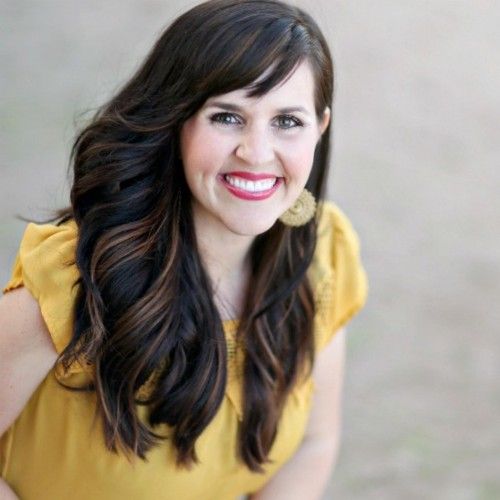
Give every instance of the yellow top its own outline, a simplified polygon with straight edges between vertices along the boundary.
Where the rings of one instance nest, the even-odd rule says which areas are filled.
[[[78,385],[87,377],[84,367],[74,364],[65,376],[57,364],[38,387],[17,419],[0,439],[0,474],[22,500],[69,499],[75,500],[152,499],[233,499],[239,495],[256,491],[293,455],[300,443],[306,427],[314,384],[310,378],[294,390],[285,407],[277,437],[270,453],[273,464],[266,467],[266,474],[253,473],[235,457],[237,429],[242,410],[241,387],[241,353],[235,342],[236,321],[225,321],[224,325],[228,351],[228,377],[226,395],[215,417],[196,442],[196,451],[201,463],[189,471],[175,468],[174,450],[167,440],[150,451],[147,463],[138,458],[130,464],[124,456],[107,451],[103,441],[101,424],[91,427],[96,394],[70,391],[61,387],[56,379],[63,380],[68,385]],[[65,266],[74,256],[77,238],[77,226],[71,221],[60,226],[30,223],[26,227],[14,265],[11,277],[3,292],[25,285],[37,300],[57,351],[61,352],[69,341],[72,330],[72,307],[76,291],[71,285],[78,277],[76,265]],[[365,304],[368,288],[367,278],[361,262],[358,236],[344,213],[333,203],[325,202],[319,226],[317,249],[309,272],[317,304],[315,331],[318,351],[332,339],[332,335]],[[165,435],[166,427],[157,430]]]

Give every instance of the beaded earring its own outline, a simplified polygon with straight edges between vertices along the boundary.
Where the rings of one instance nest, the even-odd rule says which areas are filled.
[[[278,218],[284,224],[288,226],[295,227],[302,226],[311,220],[315,214],[316,208],[316,201],[313,195],[307,189],[303,189],[303,191],[291,207]]]

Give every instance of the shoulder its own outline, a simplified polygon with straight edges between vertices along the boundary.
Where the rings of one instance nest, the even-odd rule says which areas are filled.
[[[347,249],[355,252],[359,252],[360,242],[358,234],[351,221],[343,210],[333,202],[329,201],[324,201],[318,204],[319,215],[318,220],[316,257],[322,257],[327,253],[331,257],[335,257],[341,252]]]
[[[325,201],[318,204],[317,243],[312,265],[310,271],[314,282],[321,281],[321,277],[340,273],[347,271],[353,266],[359,267],[361,265],[360,258],[360,239],[350,220],[341,208],[334,203],[329,201]]]
[[[312,264],[309,271],[309,275],[315,296],[317,309],[317,322],[316,329],[322,331],[319,347],[324,347],[333,334],[350,320],[365,304],[368,292],[368,279],[362,260],[360,238],[351,221],[343,210],[333,202],[325,201],[318,205],[318,217],[317,244]]]

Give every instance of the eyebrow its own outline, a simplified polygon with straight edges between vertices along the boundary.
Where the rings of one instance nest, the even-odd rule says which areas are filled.
[[[217,107],[228,111],[241,112],[243,111],[243,108],[237,105],[231,103],[220,101],[214,101],[207,104],[207,107]],[[310,115],[309,111],[307,111],[304,107],[300,106],[292,106],[281,108],[277,110],[280,113],[286,114],[296,112],[300,112],[306,115]]]

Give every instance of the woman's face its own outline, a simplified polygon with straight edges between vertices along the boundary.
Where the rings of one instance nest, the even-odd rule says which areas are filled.
[[[246,90],[242,89],[209,98],[200,110],[183,125],[180,135],[181,153],[186,180],[193,196],[193,211],[196,227],[208,227],[247,236],[255,236],[268,230],[276,221],[295,201],[303,189],[311,171],[316,144],[328,124],[331,111],[326,107],[323,119],[318,122],[314,105],[314,83],[313,74],[307,62],[303,62],[285,83],[272,89],[265,96],[250,98],[246,97]]]

